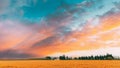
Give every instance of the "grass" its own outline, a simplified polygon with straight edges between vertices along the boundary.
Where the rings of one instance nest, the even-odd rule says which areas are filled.
[[[120,61],[118,60],[1,60],[0,63],[0,68],[120,68]]]

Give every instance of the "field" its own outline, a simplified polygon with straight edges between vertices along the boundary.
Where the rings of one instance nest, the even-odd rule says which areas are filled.
[[[100,61],[102,60],[89,60],[91,61],[85,60],[1,60],[0,63],[0,68],[120,68],[120,61],[116,60],[106,60]]]

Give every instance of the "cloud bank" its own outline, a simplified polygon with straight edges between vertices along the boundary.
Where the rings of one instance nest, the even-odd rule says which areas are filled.
[[[120,21],[119,17],[120,11],[119,6],[120,0],[111,0],[107,1],[103,0],[70,0],[72,1],[66,0],[17,0],[0,0],[0,58],[24,58],[31,57],[32,54],[36,57],[42,57],[48,55],[59,53],[63,54],[67,52],[76,51],[81,51],[86,50],[87,54],[87,50],[91,50],[95,49],[111,47],[119,47],[119,41],[120,32],[119,34],[120,26]],[[110,51],[107,52],[111,53]],[[15,50],[16,52],[13,51]],[[18,53],[21,52],[23,53]]]

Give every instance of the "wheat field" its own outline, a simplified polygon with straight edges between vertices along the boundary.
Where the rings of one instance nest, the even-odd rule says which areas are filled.
[[[104,61],[98,60],[1,60],[0,63],[0,68],[120,68],[120,61],[116,60],[102,60]]]

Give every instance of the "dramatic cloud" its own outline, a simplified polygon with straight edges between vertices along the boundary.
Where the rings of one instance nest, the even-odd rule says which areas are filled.
[[[86,54],[89,50],[98,49],[110,47],[119,47],[120,43],[120,38],[119,40],[120,35],[119,30],[120,32],[120,11],[119,6],[120,0],[108,0],[110,1],[104,0],[54,0],[0,0],[0,58],[22,58],[33,57],[30,55],[34,55],[34,57],[41,57],[58,53],[63,54],[67,52],[71,55],[72,55],[71,51],[77,52],[80,51],[84,50]],[[112,52],[113,55],[116,52]],[[111,53],[109,50],[107,52]],[[13,51],[15,50],[16,52]]]
[[[6,51],[1,51],[0,54],[0,58],[3,59],[15,59],[28,58],[35,57],[33,55],[25,53],[22,53],[18,51],[12,50],[4,50]]]

